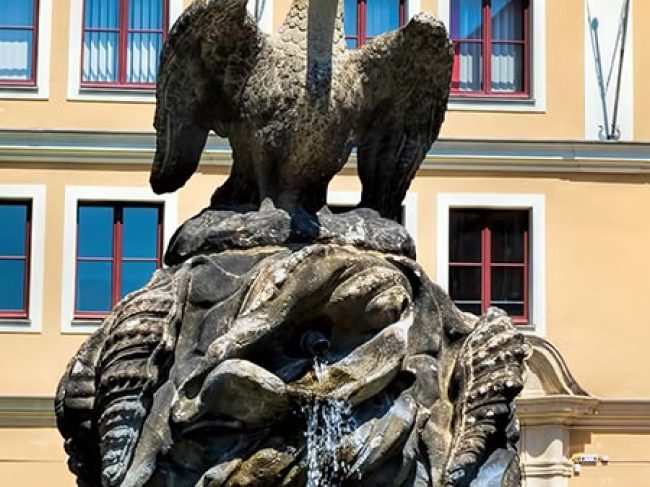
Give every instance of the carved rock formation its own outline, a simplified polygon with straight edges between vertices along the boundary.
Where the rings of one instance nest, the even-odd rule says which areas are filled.
[[[55,395],[57,420],[79,486],[132,487],[395,486],[514,487],[521,480],[515,448],[518,430],[512,401],[521,389],[526,342],[504,313],[494,308],[479,318],[460,312],[415,262],[415,243],[395,220],[408,186],[440,128],[446,108],[452,57],[444,26],[428,14],[417,15],[401,30],[379,36],[358,50],[344,50],[341,0],[294,0],[280,33],[269,39],[258,31],[242,0],[196,0],[174,26],[162,54],[156,110],[157,151],[150,181],[155,191],[170,191],[182,186],[196,168],[209,130],[229,137],[235,160],[230,178],[213,196],[210,207],[180,226],[167,249],[165,264],[147,285],[123,298],[71,361]],[[359,209],[334,215],[324,205],[328,182],[341,168],[355,145],[363,190]]]
[[[522,366],[526,345],[505,314],[493,308],[479,319],[460,312],[441,289],[431,283],[411,257],[412,243],[399,225],[366,210],[340,215],[324,214],[322,233],[310,236],[310,243],[291,242],[282,231],[290,215],[276,209],[259,225],[257,212],[237,215],[245,230],[256,232],[256,238],[239,240],[239,248],[221,249],[222,241],[197,236],[197,227],[210,231],[233,222],[234,213],[212,211],[210,226],[184,225],[171,244],[168,259],[180,263],[158,271],[148,285],[124,298],[71,362],[57,394],[57,414],[73,469],[83,485],[255,486],[305,485],[307,472],[303,402],[313,397],[343,400],[350,404],[354,429],[341,440],[340,460],[351,467],[339,485],[468,485],[489,470],[498,472],[500,483],[475,485],[517,485],[518,471],[515,449],[516,433],[512,402],[522,386]],[[312,354],[303,341],[311,332],[327,341],[320,357],[329,364],[325,378],[316,379]],[[369,229],[362,247],[350,239],[364,228]],[[192,239],[205,245],[202,250],[191,247]],[[330,226],[340,230],[334,239]]]

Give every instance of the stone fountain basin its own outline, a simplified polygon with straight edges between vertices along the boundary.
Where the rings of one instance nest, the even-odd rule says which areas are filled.
[[[350,248],[314,245],[293,254],[289,258],[276,260],[260,270],[251,285],[238,314],[227,331],[213,340],[187,380],[181,386],[171,411],[175,422],[188,423],[202,416],[233,419],[250,428],[277,423],[294,411],[306,400],[316,398],[347,401],[354,407],[382,392],[400,372],[408,347],[408,332],[413,322],[411,288],[404,274],[381,255],[362,253]],[[327,337],[329,348],[319,359],[327,363],[324,375],[319,379],[314,372],[314,357],[299,345],[301,336],[311,330],[317,330]]]
[[[213,416],[232,418],[250,427],[267,425],[292,412],[303,400],[316,399],[343,400],[355,406],[380,393],[389,385],[401,370],[407,347],[407,333],[411,321],[410,317],[384,329],[373,338],[355,349],[340,360],[326,367],[324,376],[319,379],[312,369],[297,381],[287,384],[281,378],[258,365],[244,359],[229,359],[222,362],[209,373],[205,379],[197,398],[203,407],[195,410],[192,415],[181,417],[185,421],[195,421],[199,414],[208,413]]]

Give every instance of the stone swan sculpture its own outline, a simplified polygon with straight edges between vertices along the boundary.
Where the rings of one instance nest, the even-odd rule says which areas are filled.
[[[150,181],[155,192],[178,190],[196,169],[210,129],[230,139],[234,160],[230,178],[214,193],[210,206],[178,228],[165,253],[165,267],[156,271],[149,282],[120,301],[70,362],[56,390],[55,411],[71,468],[80,487],[514,487],[520,484],[514,399],[522,387],[523,362],[528,349],[524,338],[504,313],[491,307],[481,318],[462,313],[415,261],[415,244],[404,227],[394,221],[410,181],[440,129],[446,106],[451,68],[451,49],[443,25],[428,14],[418,14],[402,29],[378,37],[358,50],[346,51],[342,29],[342,1],[295,0],[278,35],[269,38],[258,31],[242,0],[195,0],[174,26],[162,54],[156,109],[157,148]],[[359,208],[337,215],[324,207],[328,181],[341,169],[355,145],[363,191]],[[310,442],[309,429],[317,436],[325,423],[321,410],[345,402],[350,423],[339,431],[324,462]]]
[[[327,184],[346,162],[353,147],[357,147],[358,171],[363,187],[360,206],[377,210],[383,216],[395,219],[407,189],[428,149],[436,138],[443,121],[449,91],[452,49],[443,24],[428,13],[419,13],[400,29],[377,37],[358,49],[348,50],[345,45],[342,0],[294,0],[279,32],[270,37],[261,32],[246,12],[246,0],[196,0],[173,26],[161,56],[155,119],[157,147],[151,178],[152,187],[157,193],[173,191],[182,186],[196,169],[210,130],[229,139],[234,160],[229,180],[213,194],[213,206],[244,204],[259,205],[266,200],[269,205],[291,210],[296,208],[314,212],[325,204]]]

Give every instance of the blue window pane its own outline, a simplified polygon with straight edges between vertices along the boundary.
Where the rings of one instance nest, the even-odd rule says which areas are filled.
[[[345,35],[350,36],[357,36],[357,0],[345,0],[344,5],[344,29]],[[350,47],[349,43],[347,47]]]
[[[367,3],[366,13],[367,21],[367,35],[371,37],[399,28],[399,2],[396,0],[369,0]]]
[[[0,3],[0,25],[7,26],[30,26],[33,24],[34,4],[34,0],[2,0]]]
[[[32,64],[33,32],[26,30],[0,30],[0,78],[4,80],[30,80],[32,77]]]
[[[15,203],[2,203],[0,206],[0,227],[2,230],[0,233],[0,256],[26,256],[26,240],[27,204]]]
[[[0,260],[0,311],[19,311],[23,310],[25,275],[25,264],[24,260]]]
[[[162,34],[152,33],[134,33],[127,36],[127,80],[131,83],[155,83],[158,69],[159,54],[163,43]]]
[[[127,294],[142,287],[148,282],[156,268],[156,262],[136,262],[128,261],[122,263],[121,276],[121,297],[123,297]]]
[[[457,39],[480,39],[482,36],[482,0],[453,0],[451,13],[452,21],[452,38]]]
[[[346,39],[346,44],[348,49],[355,49],[357,46],[357,40],[355,39]]]
[[[118,33],[108,32],[87,32],[84,34],[83,57],[82,80],[86,82],[101,82],[108,83],[117,81],[118,71],[118,42],[119,38]]]
[[[77,269],[76,304],[76,311],[83,312],[109,311],[111,306],[112,284],[111,285],[112,267],[112,262],[89,262],[79,261]]]
[[[524,7],[523,0],[493,0],[491,5],[492,21],[492,38],[500,40],[524,40]]]
[[[119,27],[119,0],[85,0],[85,7],[84,28],[93,28],[116,29]]]
[[[110,258],[113,254],[113,231],[114,211],[112,207],[100,206],[80,206],[78,214],[78,257],[103,257]]]
[[[129,7],[129,29],[150,29],[154,30],[162,28],[163,8],[162,0],[131,0]]]
[[[123,211],[123,257],[130,258],[157,258],[158,229],[158,208],[146,207],[126,207]]]

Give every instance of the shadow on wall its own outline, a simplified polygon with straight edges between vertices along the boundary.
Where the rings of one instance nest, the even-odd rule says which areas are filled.
[[[630,0],[623,0],[620,20],[614,47],[612,51],[611,58],[607,64],[609,68],[606,77],[604,71],[604,65],[601,48],[599,30],[600,22],[598,17],[592,17],[589,1],[587,1],[587,11],[592,51],[598,87],[603,123],[599,127],[599,140],[617,141],[621,136],[620,128],[617,123],[617,117],[624,57]],[[611,121],[607,101],[607,97],[614,73],[616,75],[615,96],[613,104]]]

